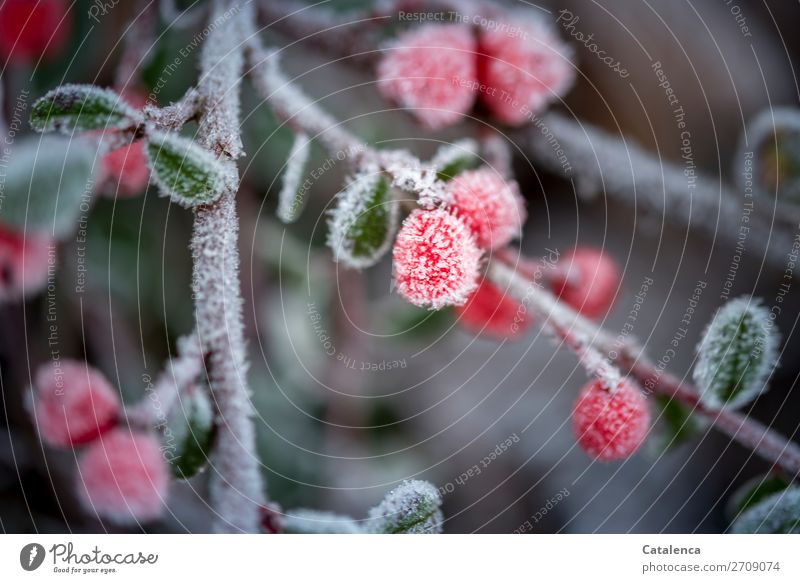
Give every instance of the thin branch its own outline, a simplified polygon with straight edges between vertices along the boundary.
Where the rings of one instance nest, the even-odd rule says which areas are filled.
[[[194,88],[190,88],[179,101],[164,107],[157,107],[151,104],[146,105],[143,112],[147,122],[153,124],[155,128],[164,131],[173,131],[177,130],[190,121],[196,119],[201,110],[200,96],[199,92]]]
[[[259,461],[255,449],[255,435],[249,389],[246,377],[248,369],[242,312],[237,241],[239,228],[235,205],[236,190],[227,190],[215,203],[198,207],[195,212],[194,228],[190,245],[194,261],[193,286],[198,337],[203,352],[207,354],[209,385],[218,411],[216,440],[211,455],[210,493],[212,505],[218,514],[214,524],[217,532],[258,532],[258,509],[265,501]],[[210,17],[209,33],[201,54],[201,75],[198,88],[203,107],[198,124],[198,141],[221,158],[239,180],[234,160],[241,155],[239,85],[244,63],[240,41],[247,36],[247,22],[253,19],[251,4],[235,0],[215,0]]]

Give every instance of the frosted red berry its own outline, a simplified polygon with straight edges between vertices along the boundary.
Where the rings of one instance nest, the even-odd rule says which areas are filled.
[[[556,100],[568,90],[574,79],[574,68],[570,61],[570,50],[545,23],[530,21],[508,29],[501,27],[481,30],[479,40],[478,79],[487,89],[479,92],[479,98],[494,117],[507,124],[517,125],[531,120],[533,115],[539,113],[550,103]],[[515,31],[512,35],[509,30]]]
[[[613,304],[620,282],[619,269],[613,259],[601,251],[590,247],[578,246],[564,253],[560,258],[551,280],[552,290],[561,300],[583,315],[589,318],[602,318]]]
[[[487,280],[483,280],[467,301],[465,305],[455,308],[459,324],[471,332],[483,334],[499,340],[517,337],[526,331],[530,326],[532,320],[527,311],[526,306],[511,296],[499,289]]]
[[[1,0],[0,5],[0,60],[5,63],[31,63],[43,56],[53,55],[63,48],[72,28],[72,19],[68,9],[70,3],[66,0]]]
[[[574,405],[572,416],[573,432],[580,447],[592,458],[603,461],[612,461],[624,459],[632,455],[645,440],[650,424],[650,414],[645,397],[639,389],[631,381],[624,380],[612,391],[607,390],[599,379],[585,385]]]
[[[36,232],[22,233],[0,224],[0,301],[14,300],[38,291],[43,288],[47,280],[49,262],[51,261],[51,249],[55,249],[51,238],[45,234]]]
[[[116,391],[100,372],[81,362],[68,360],[59,363],[47,362],[40,367],[35,378],[34,401],[31,412],[35,424],[43,440],[52,446],[67,447],[89,443],[115,426],[119,414],[120,402]]]
[[[119,428],[105,434],[88,448],[80,459],[77,477],[77,488],[81,501],[88,512],[121,525],[127,525],[150,521],[159,517],[164,509],[164,501],[168,493],[169,479],[168,467],[161,453],[159,443],[150,433],[134,432],[127,428]]]
[[[456,123],[474,104],[477,66],[475,38],[469,27],[457,25],[436,25],[432,24],[419,27],[405,33],[386,49],[378,66],[378,87],[384,97],[411,111],[422,124],[431,128],[439,128]]]
[[[127,197],[139,194],[145,190],[149,180],[149,169],[144,148],[144,140],[138,139],[105,154],[102,159],[98,181],[103,192],[115,196]],[[146,103],[146,98],[137,91],[128,91],[123,94],[124,99],[128,104],[137,109],[142,109]]]
[[[460,173],[447,183],[447,191],[450,197],[453,210],[468,226],[473,233],[479,246],[484,249],[495,249],[506,245],[513,239],[519,237],[522,225],[526,217],[524,202],[518,191],[517,182],[504,180],[498,173],[489,168],[481,168]]]
[[[469,229],[461,219],[444,209],[418,210],[412,212],[405,220],[396,238],[393,250],[395,284],[400,295],[412,304],[438,309],[448,305],[462,305],[477,286],[481,253]]]

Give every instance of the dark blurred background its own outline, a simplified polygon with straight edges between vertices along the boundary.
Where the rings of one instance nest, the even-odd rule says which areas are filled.
[[[670,427],[659,420],[644,450],[621,464],[592,463],[574,444],[569,425],[570,406],[586,377],[569,351],[559,350],[537,327],[522,339],[501,344],[460,330],[450,312],[426,312],[406,304],[390,290],[390,260],[362,273],[337,268],[325,243],[325,213],[347,170],[339,164],[313,185],[309,206],[299,222],[287,228],[274,218],[275,199],[292,137],[244,83],[243,128],[247,152],[240,196],[242,274],[260,452],[270,496],[285,508],[308,506],[361,516],[398,480],[418,476],[444,488],[445,532],[512,532],[563,491],[569,492],[534,523],[533,532],[721,532],[728,526],[727,502],[736,486],[771,469],[748,451],[700,423],[669,448]],[[536,12],[568,10],[581,19],[576,26],[626,66],[631,76],[623,80],[555,25],[574,50],[582,76],[557,110],[637,142],[664,161],[680,162],[681,136],[650,64],[660,60],[686,112],[697,165],[713,180],[736,181],[735,151],[745,123],[767,106],[798,106],[797,74],[799,3],[776,0],[668,2],[567,0],[525,7]],[[56,295],[62,355],[86,359],[114,381],[131,404],[143,395],[142,375],[155,376],[180,336],[192,330],[189,241],[192,213],[168,204],[152,187],[139,198],[98,197],[87,222],[87,293],[75,296],[76,241],[69,238],[60,244]],[[633,331],[656,361],[665,353],[698,280],[708,282],[688,331],[668,369],[680,377],[690,372],[696,342],[715,309],[735,251],[732,240],[714,233],[738,226],[722,224],[704,230],[671,223],[631,200],[577,197],[571,184],[527,159],[522,140],[515,167],[530,216],[521,245],[529,256],[540,257],[545,247],[565,249],[577,243],[602,247],[619,262],[624,274],[615,307],[603,323],[613,335],[621,330],[645,277],[654,278]],[[0,418],[0,528],[6,532],[113,531],[113,526],[86,520],[71,493],[76,453],[42,447],[23,405],[33,370],[48,357],[46,299],[36,297],[0,306],[0,367],[3,397]],[[264,40],[285,48],[284,63],[304,89],[369,143],[399,140],[422,156],[431,156],[439,143],[470,134],[461,124],[440,133],[422,130],[400,111],[387,112],[373,84],[374,72],[362,62],[338,57],[266,29]],[[73,3],[69,43],[60,53],[36,66],[1,69],[7,104],[27,89],[33,99],[62,82],[87,82],[114,87],[123,34],[136,3],[119,3],[96,23],[87,17],[91,2]],[[786,343],[771,390],[755,402],[749,413],[789,436],[800,427],[796,327],[800,298],[792,288],[777,322]],[[166,67],[191,43],[202,24],[176,28],[161,21],[159,39],[135,84],[147,94],[163,80],[156,102],[167,105],[196,81],[196,50],[167,76]],[[785,267],[754,241],[747,245],[730,295],[753,294],[772,302]],[[187,483],[174,483],[170,516],[149,530],[206,532],[209,522],[203,474]],[[476,475],[456,480],[508,438],[516,442]],[[312,326],[311,309],[318,310],[334,348],[332,357]],[[309,168],[324,164],[328,154],[316,148]],[[744,16],[750,36],[745,35],[735,14]]]

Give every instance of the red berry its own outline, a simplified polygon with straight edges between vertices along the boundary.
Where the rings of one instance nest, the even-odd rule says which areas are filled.
[[[605,388],[601,380],[594,380],[585,385],[574,405],[572,416],[573,432],[581,448],[592,458],[603,461],[613,461],[627,458],[635,452],[644,441],[650,425],[650,414],[645,397],[636,385],[624,379],[612,392]]]
[[[444,209],[426,211],[417,209],[406,218],[396,238],[393,251],[395,281],[399,294],[414,305],[429,306],[436,309],[449,305],[462,305],[476,288],[481,254],[470,231],[462,220]]]
[[[574,70],[569,58],[571,52],[548,26],[537,21],[531,21],[518,26],[521,31],[511,35],[508,29],[497,27],[480,32],[478,75],[480,83],[488,88],[479,92],[481,100],[491,113],[502,122],[515,125],[528,121],[548,104],[563,95],[573,82]]]
[[[39,368],[35,381],[35,401],[32,409],[33,419],[42,438],[52,446],[67,447],[83,444],[93,441],[115,425],[119,413],[120,403],[117,393],[100,372],[79,361],[62,361],[58,366],[54,363],[46,363]]]
[[[28,294],[36,292],[43,288],[47,280],[49,263],[51,261],[50,250],[55,248],[51,238],[44,234],[31,232],[23,233],[11,230],[0,224],[0,301],[7,300],[15,300]]]
[[[4,62],[10,61],[15,63],[35,61],[44,55],[52,55],[62,49],[72,28],[72,19],[68,9],[69,2],[65,0],[0,0],[0,58]]]
[[[521,234],[521,227],[526,217],[524,202],[518,192],[516,182],[506,182],[499,174],[488,168],[482,168],[461,173],[448,182],[447,190],[452,198],[452,206],[457,215],[465,221],[473,233],[479,246],[485,249],[495,249],[506,245]]]
[[[464,306],[455,308],[459,323],[467,329],[476,333],[482,333],[500,340],[517,337],[528,329],[532,321],[524,305],[516,299],[500,290],[484,278]]]
[[[118,428],[104,435],[89,447],[79,462],[77,482],[79,496],[87,511],[122,525],[134,524],[155,519],[162,513],[169,485],[169,473],[157,440],[149,434]]]
[[[102,186],[102,191],[111,195],[125,197],[140,194],[147,186],[149,179],[149,170],[143,140],[139,139],[109,152],[103,156],[98,181]],[[124,92],[124,99],[132,106],[137,109],[142,109],[146,103],[146,97],[135,91]]]
[[[378,66],[378,87],[384,97],[411,111],[423,125],[435,129],[456,123],[472,107],[475,98],[476,76],[476,43],[470,28],[458,25],[426,25],[404,33],[387,49]]]
[[[619,284],[619,270],[615,262],[602,251],[588,247],[579,246],[568,251],[559,259],[557,270],[553,273],[551,283],[553,291],[561,300],[583,315],[589,318],[601,318],[607,313],[614,301]]]

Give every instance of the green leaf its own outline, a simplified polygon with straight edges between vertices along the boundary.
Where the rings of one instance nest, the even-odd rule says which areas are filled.
[[[768,497],[776,493],[786,489],[792,484],[785,477],[779,474],[771,474],[764,476],[758,476],[746,482],[736,490],[729,500],[728,508],[731,515],[739,515]]]
[[[766,390],[768,379],[776,365],[778,336],[769,312],[756,298],[742,297],[730,301],[718,310],[705,332],[702,340],[697,348],[698,358],[693,374],[702,403],[712,408],[737,407],[747,403]]]
[[[179,479],[188,479],[198,473],[207,463],[209,453],[213,444],[214,434],[213,412],[209,398],[205,391],[195,387],[193,392],[183,397],[180,403],[182,405],[172,415],[170,426],[171,435],[166,436],[167,442],[172,441],[173,449],[173,454],[170,459],[172,474]]]
[[[11,149],[5,178],[0,180],[0,220],[20,230],[31,229],[51,232],[57,237],[65,236],[74,231],[83,207],[86,213],[93,198],[93,167],[96,154],[96,145],[88,139],[70,139],[54,136],[39,137],[29,136],[18,141]]]
[[[366,527],[368,532],[386,534],[435,533],[440,533],[442,529],[443,516],[441,510],[441,496],[435,487],[428,482],[417,480],[405,481],[399,486],[387,494],[383,501],[377,506],[370,510]]]
[[[392,237],[397,227],[399,211],[397,201],[392,197],[388,180],[377,171],[365,171],[353,177],[343,192],[339,193],[339,200],[329,219],[329,245],[332,249],[336,260],[358,269],[374,265],[390,247]]]
[[[752,534],[795,534],[800,533],[800,487],[791,487],[766,497],[750,507],[738,517],[732,526],[731,532],[741,534],[747,533]]]
[[[663,449],[671,449],[684,443],[697,434],[701,427],[701,425],[693,415],[691,409],[685,406],[676,400],[664,395],[656,395],[656,403],[660,410],[660,420],[663,421],[665,432],[661,439]]]
[[[212,202],[220,196],[227,186],[231,187],[229,173],[214,155],[192,141],[177,135],[159,132],[151,132],[146,142],[146,151],[153,180],[163,194],[177,203],[188,207]]]
[[[90,85],[75,85],[71,84],[59,87],[47,93],[33,104],[30,121],[34,130],[42,132],[55,130],[70,134],[75,131],[119,129],[131,127],[141,122],[141,115],[131,107],[115,92]]]

